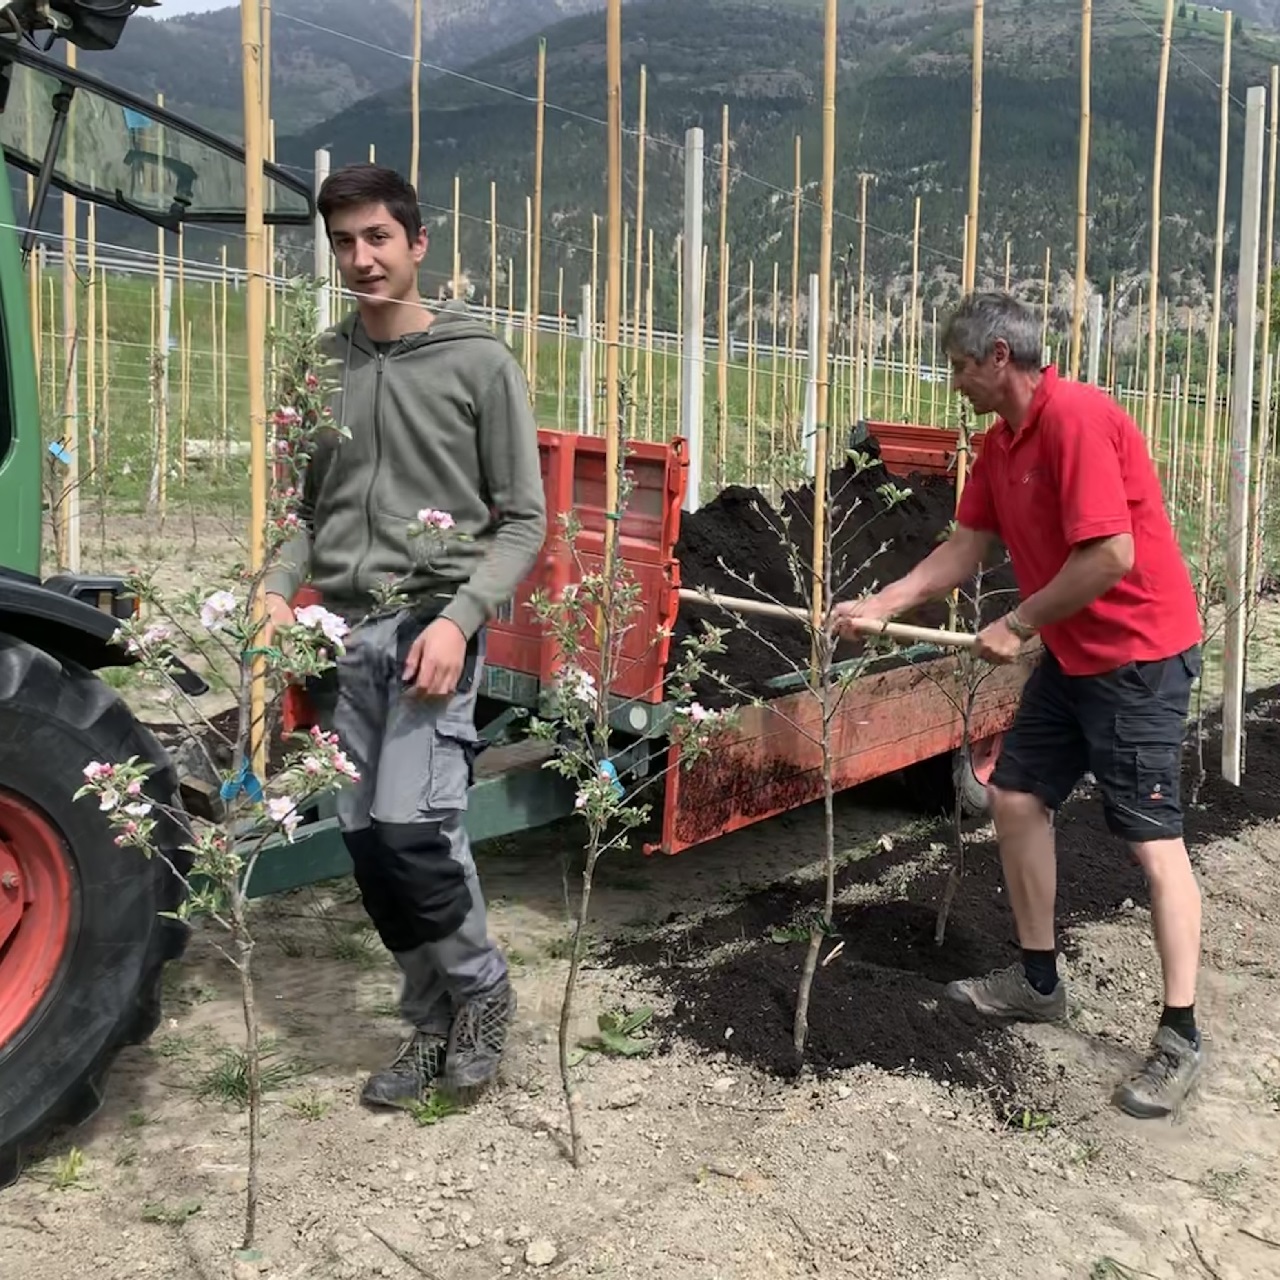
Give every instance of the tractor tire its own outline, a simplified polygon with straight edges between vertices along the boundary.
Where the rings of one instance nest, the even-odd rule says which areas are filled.
[[[163,747],[111,688],[86,670],[0,633],[0,1188],[15,1180],[34,1151],[59,1127],[83,1123],[100,1107],[110,1066],[123,1045],[145,1041],[160,1022],[162,967],[184,951],[189,927],[159,914],[179,907],[185,892],[181,881],[164,861],[115,844],[108,818],[91,798],[73,799],[89,761],[121,762],[132,756],[155,765],[146,788],[146,798],[180,812],[177,776]],[[186,875],[191,854],[179,851],[190,835],[184,818],[160,820],[156,843]]]

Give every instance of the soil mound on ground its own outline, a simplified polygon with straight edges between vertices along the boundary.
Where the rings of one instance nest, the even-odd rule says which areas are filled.
[[[951,911],[943,947],[934,944],[934,925],[949,862],[915,879],[899,897],[836,907],[835,934],[824,946],[824,955],[843,940],[842,954],[818,971],[812,994],[807,1066],[820,1076],[865,1064],[983,1090],[1001,1116],[1046,1109],[1055,1085],[1039,1056],[1008,1030],[968,1022],[945,1002],[944,983],[1016,961],[1019,955],[995,842],[968,845],[966,872]],[[613,948],[604,963],[633,966],[674,998],[665,1030],[713,1054],[720,1051],[777,1077],[795,1072],[792,1032],[796,993],[807,947],[807,925],[821,909],[822,884],[779,884],[748,896],[728,912],[683,927],[674,917],[667,932]],[[1205,877],[1214,873],[1201,854],[1208,844],[1259,822],[1280,819],[1280,685],[1254,692],[1248,700],[1246,776],[1238,789],[1220,778],[1221,720],[1215,715],[1189,733],[1182,773],[1187,805],[1185,834],[1194,859]],[[1123,844],[1107,831],[1098,796],[1083,786],[1057,817],[1059,943],[1068,957],[1077,953],[1076,928],[1149,903],[1144,877]],[[877,883],[887,871],[952,839],[946,823],[840,869],[836,892]],[[1202,735],[1206,776],[1201,784],[1197,736]],[[1153,1020],[1158,1012],[1158,989],[1153,985]],[[857,803],[857,792],[848,792],[842,802]]]
[[[684,517],[676,552],[683,586],[708,589],[718,594],[804,606],[809,602],[799,582],[811,573],[815,487],[811,483],[783,494],[776,508],[759,489],[732,485],[694,515]],[[848,599],[901,577],[926,557],[947,531],[954,516],[955,493],[953,477],[917,473],[903,478],[891,476],[877,460],[875,447],[861,455],[870,465],[851,459],[829,475],[828,498],[833,596]],[[733,628],[725,638],[726,653],[709,657],[708,663],[746,696],[770,696],[769,680],[807,667],[811,637],[805,625],[753,615],[745,620],[753,633],[736,627],[733,618],[715,606],[682,603],[673,641],[672,662],[680,661],[682,640],[705,624]],[[1007,561],[982,576],[982,614],[987,620],[1010,610],[1017,601],[1013,575]],[[944,601],[929,604],[901,620],[934,627],[946,627],[949,609]],[[697,686],[700,699],[714,704],[735,700],[709,678]],[[972,604],[961,601],[962,617],[972,618]],[[837,658],[855,656],[855,646],[847,645]],[[888,487],[910,494],[896,502]]]

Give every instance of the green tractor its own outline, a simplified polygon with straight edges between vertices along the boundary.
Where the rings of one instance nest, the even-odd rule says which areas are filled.
[[[152,798],[180,809],[178,776],[163,746],[96,672],[133,661],[111,637],[136,607],[122,580],[67,574],[41,579],[42,475],[45,462],[24,265],[51,188],[175,232],[179,226],[244,226],[246,163],[241,149],[132,95],[70,69],[44,51],[58,38],[87,49],[111,49],[137,4],[130,0],[19,0],[0,5],[0,144],[10,165],[35,177],[35,197],[25,233],[16,225],[10,182],[0,183],[0,508],[8,513],[0,529],[0,1187],[14,1181],[33,1148],[56,1126],[80,1123],[99,1107],[110,1064],[121,1047],[145,1040],[159,1023],[162,968],[185,948],[186,926],[162,916],[181,900],[181,882],[159,859],[149,863],[116,849],[108,821],[91,802],[72,800],[88,762],[136,757],[153,763]],[[279,226],[313,226],[311,188],[272,166],[265,167],[265,219]],[[194,694],[204,690],[196,673],[176,668],[173,678]],[[186,835],[175,822],[164,840],[177,853]]]

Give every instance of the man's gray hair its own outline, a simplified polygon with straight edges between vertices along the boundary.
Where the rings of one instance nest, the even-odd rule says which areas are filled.
[[[1043,362],[1040,321],[1033,310],[1009,294],[1001,292],[981,292],[967,295],[948,319],[942,335],[942,349],[949,356],[968,356],[981,363],[992,354],[997,340],[1003,339],[1009,348],[1011,363],[1018,369],[1039,370]]]

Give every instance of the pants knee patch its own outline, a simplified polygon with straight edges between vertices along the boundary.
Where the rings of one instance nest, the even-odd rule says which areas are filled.
[[[471,888],[465,867],[452,856],[452,846],[441,822],[423,822],[412,824],[378,824],[377,829],[384,857],[391,871],[390,877],[400,896],[400,908],[404,913],[406,933],[411,937],[410,945],[396,948],[401,951],[428,942],[440,941],[458,931],[471,909]]]
[[[394,875],[392,867],[375,830],[367,828],[344,834],[343,838],[353,863],[353,875],[361,894],[362,903],[384,946],[393,953],[410,949],[415,945],[412,923]]]

